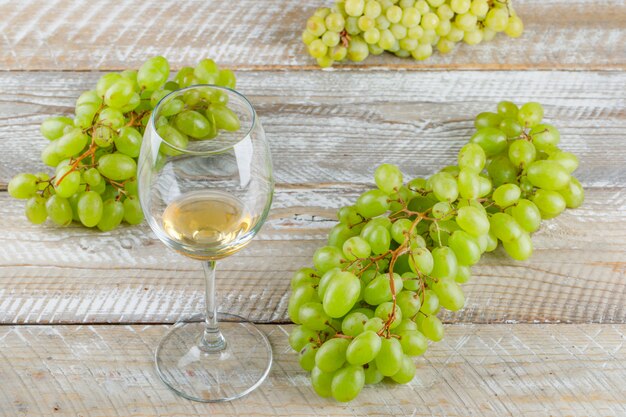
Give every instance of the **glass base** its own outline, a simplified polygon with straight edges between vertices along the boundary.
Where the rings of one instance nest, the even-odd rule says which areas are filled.
[[[268,375],[272,361],[272,351],[268,339],[257,327],[239,316],[219,313],[218,316],[220,329],[226,342],[224,349],[214,352],[205,352],[200,347],[205,325],[202,317],[196,316],[189,320],[178,322],[164,337],[155,351],[155,362],[157,372],[165,384],[176,393],[188,399],[203,402],[217,402],[228,401],[242,397],[258,387]]]

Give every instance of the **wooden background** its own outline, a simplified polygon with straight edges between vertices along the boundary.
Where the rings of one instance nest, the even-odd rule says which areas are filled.
[[[447,57],[437,55],[422,63],[386,56],[370,58],[366,63],[320,72],[306,54],[299,38],[303,25],[318,3],[282,0],[194,1],[5,1],[0,1],[0,295],[0,416],[69,416],[308,415],[593,416],[626,415],[626,4],[623,0],[515,0],[516,9],[527,25],[523,38],[512,40],[500,35],[494,42],[473,47],[462,46]],[[43,170],[38,155],[45,141],[38,132],[38,124],[50,115],[69,114],[79,93],[92,87],[102,72],[136,67],[150,55],[164,54],[175,70],[207,56],[237,71],[238,89],[252,99],[263,122],[273,150],[277,182],[275,203],[264,230],[248,248],[219,265],[218,285],[221,310],[240,314],[262,324],[274,347],[275,362],[268,380],[251,395],[228,404],[208,405],[184,401],[167,390],[153,371],[151,353],[169,324],[202,310],[202,266],[167,250],[144,225],[101,234],[77,227],[32,226],[23,217],[23,203],[7,197],[6,182],[17,172]],[[562,131],[562,145],[582,158],[578,175],[588,194],[584,206],[545,223],[534,237],[535,253],[529,262],[514,262],[501,252],[485,256],[467,285],[467,308],[455,314],[445,313],[447,336],[417,360],[418,372],[410,386],[372,386],[348,406],[316,397],[287,342],[289,279],[294,270],[308,263],[334,221],[334,211],[371,186],[373,167],[382,162],[398,163],[406,175],[426,175],[454,161],[456,153],[472,132],[473,115],[492,109],[500,99],[543,102],[547,119]]]

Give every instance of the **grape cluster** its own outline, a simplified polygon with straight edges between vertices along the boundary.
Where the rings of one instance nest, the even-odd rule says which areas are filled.
[[[434,46],[442,54],[451,52],[457,43],[462,41],[470,45],[492,40],[498,32],[504,32],[511,37],[520,37],[523,31],[523,22],[515,13],[509,0],[337,0],[332,8],[320,8],[308,20],[302,38],[308,49],[309,54],[316,59],[319,67],[330,67],[334,63],[347,59],[357,62],[363,61],[369,54],[378,55],[385,51],[389,51],[400,57],[412,57],[417,60],[424,60],[432,55]]]
[[[168,81],[171,69],[165,57],[157,56],[146,61],[137,71],[131,70],[103,75],[98,81],[95,89],[82,93],[77,100],[74,118],[63,116],[49,118],[40,125],[41,134],[50,141],[42,151],[41,158],[44,164],[56,168],[52,177],[46,173],[21,173],[12,178],[7,186],[11,197],[27,200],[25,210],[26,217],[34,224],[41,224],[49,218],[58,225],[65,226],[76,220],[87,227],[96,227],[102,231],[109,231],[120,225],[122,221],[132,225],[143,222],[143,215],[137,195],[136,170],[143,132],[153,110],[162,97],[173,91],[195,84],[212,84],[234,88],[236,83],[234,73],[227,69],[220,70],[213,60],[203,59],[195,68],[183,67],[172,81]],[[210,97],[202,97],[198,94],[189,94],[167,103],[162,114],[166,116],[157,120],[157,132],[174,147],[162,145],[159,156],[174,155],[178,152],[175,148],[186,148],[189,139],[207,139],[216,136],[218,129],[236,130],[240,127],[238,118],[226,105],[227,95],[215,93]]]
[[[480,113],[475,120],[476,132],[458,154],[458,165],[446,167],[429,178],[415,178],[405,183],[399,167],[388,164],[379,165],[374,175],[377,188],[363,193],[352,206],[342,207],[338,213],[339,223],[331,229],[327,245],[318,249],[313,256],[314,268],[303,268],[296,272],[291,282],[292,291],[288,307],[289,317],[297,325],[289,336],[290,347],[299,352],[300,367],[310,372],[313,389],[323,397],[331,396],[340,401],[349,401],[356,397],[364,385],[377,383],[387,377],[398,383],[410,382],[416,371],[412,358],[426,352],[429,340],[436,342],[442,339],[445,329],[436,315],[443,308],[454,311],[464,308],[465,297],[460,285],[470,279],[472,265],[478,262],[483,253],[494,251],[500,242],[511,257],[518,260],[528,259],[532,252],[531,234],[539,228],[541,220],[555,217],[567,207],[574,208],[582,204],[585,195],[581,185],[571,174],[578,166],[577,156],[557,148],[561,136],[555,127],[542,122],[544,108],[538,103],[530,102],[519,107],[508,101],[498,103],[497,112]]]

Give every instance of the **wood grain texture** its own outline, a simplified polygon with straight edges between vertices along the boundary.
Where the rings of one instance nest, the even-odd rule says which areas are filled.
[[[368,387],[351,403],[341,404],[317,396],[310,386],[307,374],[299,368],[296,355],[287,344],[288,326],[262,325],[273,346],[275,362],[268,378],[260,388],[243,398],[229,403],[209,405],[191,402],[176,396],[163,385],[153,369],[152,351],[167,328],[163,326],[7,326],[0,328],[0,377],[4,384],[0,396],[0,416],[15,417],[80,416],[84,417],[137,416],[363,416],[539,416],[626,416],[626,372],[625,325],[448,325],[445,341],[434,345],[421,357],[416,359],[417,375],[409,385],[386,384]]]
[[[110,233],[99,233],[77,226],[66,229],[28,224],[22,213],[22,204],[1,193],[0,201],[0,323],[36,323],[169,322],[202,311],[203,283],[200,263],[185,258],[165,248],[145,226],[121,228]],[[445,313],[441,317],[448,322],[585,322],[626,323],[626,197],[622,189],[588,189],[586,203],[579,209],[570,211],[545,224],[533,237],[536,252],[528,262],[515,262],[502,252],[486,255],[474,269],[474,279],[464,286],[467,294],[466,308],[457,314]],[[328,229],[334,224],[333,215],[338,206],[355,200],[358,194],[366,189],[362,186],[331,184],[311,184],[307,186],[277,187],[274,205],[267,223],[251,245],[218,265],[218,299],[223,311],[239,314],[259,322],[286,322],[290,275],[299,267],[310,265],[313,251],[323,244]]]
[[[0,14],[4,17],[0,27],[0,70],[74,70],[117,69],[138,65],[149,56],[166,55],[175,68],[193,64],[200,59],[209,56],[222,63],[240,68],[315,68],[315,62],[306,52],[300,36],[307,18],[321,5],[331,5],[332,1],[301,2],[278,0],[240,0],[226,4],[217,0],[174,4],[165,0],[136,3],[113,1],[84,2],[79,0],[19,1],[3,0],[0,4]],[[626,3],[622,0],[605,0],[598,2],[583,0],[517,0],[513,2],[527,29],[521,39],[511,39],[501,34],[495,41],[472,47],[463,45],[444,57],[438,54],[423,62],[401,59],[386,54],[349,67],[363,69],[375,67],[423,69],[427,68],[522,69],[626,69],[626,33],[623,29],[626,22]]]
[[[272,148],[277,182],[291,184],[314,183],[371,183],[373,168],[382,162],[397,163],[407,175],[429,175],[445,165],[456,163],[457,152],[473,133],[473,119],[479,112],[493,110],[498,100],[509,99],[521,103],[533,100],[545,104],[547,120],[562,131],[562,147],[577,154],[581,159],[581,167],[578,173],[585,186],[626,187],[626,87],[626,72],[533,72],[511,71],[490,72],[476,71],[448,72],[316,72],[239,72],[238,89],[251,98],[263,123]],[[0,170],[0,186],[7,183],[11,176],[23,171],[37,172],[44,169],[39,157],[46,140],[39,134],[39,124],[50,115],[70,114],[80,93],[95,86],[99,73],[10,73],[0,73]]]

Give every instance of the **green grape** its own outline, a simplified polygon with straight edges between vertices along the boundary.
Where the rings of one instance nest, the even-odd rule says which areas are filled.
[[[457,311],[463,308],[465,304],[465,296],[459,285],[455,281],[449,280],[441,280],[433,284],[433,289],[438,297],[439,303],[442,307],[452,311]]]
[[[491,228],[490,229],[497,238],[503,242],[509,242],[518,238],[524,231],[511,215],[504,213],[495,213],[490,219]]]
[[[380,350],[375,360],[378,371],[385,376],[391,376],[397,373],[402,365],[403,353],[402,347],[399,341],[394,338],[382,338]]]
[[[489,10],[489,5],[487,1],[488,0],[472,0],[470,8],[470,12],[474,15],[478,17],[482,20],[487,14]]]
[[[432,55],[433,51],[432,46],[429,44],[422,44],[420,43],[416,49],[411,52],[412,57],[417,60],[424,60],[428,58]]]
[[[101,220],[98,222],[97,226],[100,231],[109,231],[114,229],[118,227],[123,219],[124,213],[124,208],[122,203],[113,199],[105,199],[103,194],[103,200],[104,200]]]
[[[157,134],[163,139],[159,151],[165,155],[172,156],[180,155],[182,150],[186,149],[188,145],[189,139],[187,136],[174,127],[168,124],[166,124],[157,128]]]
[[[219,75],[217,81],[218,86],[226,87],[232,89],[236,88],[236,79],[235,75],[233,71],[229,69],[223,69],[219,71]]]
[[[515,166],[520,167],[524,167],[528,165],[534,161],[536,157],[536,149],[532,142],[527,141],[523,139],[519,139],[512,142],[509,147],[508,155],[510,160]]]
[[[344,4],[345,8],[345,11],[348,16],[357,17],[361,16],[363,14],[365,6],[365,0],[345,0]]]
[[[468,143],[462,147],[459,153],[458,158],[458,165],[461,170],[466,170],[478,173],[482,171],[485,165],[486,161],[486,155],[483,149],[480,145],[473,143]]]
[[[373,317],[369,319],[368,320],[364,326],[364,331],[371,331],[378,332],[382,330],[384,326],[384,322],[381,318],[377,317]]]
[[[63,226],[69,225],[72,221],[73,216],[72,209],[68,200],[64,198],[57,194],[52,196],[47,200],[46,205],[46,209],[48,216],[52,221],[58,225]]]
[[[324,330],[330,321],[330,317],[325,313],[324,308],[320,302],[308,302],[303,304],[302,304],[298,310],[298,317],[300,322],[305,326],[313,330]]]
[[[392,302],[385,302],[379,305],[378,305],[375,311],[375,316],[381,318],[385,323],[389,322],[393,314],[393,320],[389,324],[389,329],[393,329],[397,327],[401,323],[402,319],[402,313],[399,307],[396,304],[395,309]]]
[[[395,221],[392,226],[390,231],[390,235],[396,243],[403,243],[405,239],[409,234],[413,222],[408,219],[400,219]]]
[[[554,149],[560,141],[560,133],[554,126],[547,124],[538,124],[536,123],[533,126],[529,133],[533,143],[537,150],[542,151],[548,151]],[[541,110],[541,116],[536,116],[540,122],[543,113],[543,110]]]
[[[530,102],[521,106],[517,115],[518,120],[524,127],[528,128],[532,128],[536,126],[540,123],[543,118],[544,113],[543,108],[539,103],[534,102]],[[536,142],[534,146],[537,146]],[[531,135],[532,137],[532,130]]]
[[[352,61],[357,62],[363,61],[369,54],[369,49],[367,43],[359,36],[354,36],[350,42],[347,53],[348,58]]]
[[[342,367],[346,360],[346,352],[350,342],[348,339],[338,338],[331,338],[320,347],[315,356],[315,366],[323,372],[333,372]]]
[[[463,265],[459,265],[457,268],[457,274],[454,279],[455,279],[455,282],[460,283],[464,283],[468,282],[470,277],[471,277],[471,268],[468,266]],[[487,248],[485,244],[485,248],[480,251],[485,252]],[[488,242],[486,239],[485,241],[486,245]],[[483,235],[483,236],[488,237],[488,233],[487,235]]]
[[[561,190],[567,186],[571,178],[566,168],[557,162],[552,160],[542,160],[531,163],[527,168],[526,172],[528,180],[535,186],[547,190]]]
[[[504,248],[508,255],[512,257],[513,259],[522,261],[528,259],[532,254],[533,249],[532,242],[530,236],[526,231],[517,238],[511,241],[507,242],[503,242]]]
[[[516,118],[506,118],[502,120],[499,126],[499,130],[500,130],[509,138],[517,138],[522,134],[523,130],[522,126],[519,123]]]
[[[427,289],[424,293],[422,304],[420,308],[420,312],[424,313],[426,315],[430,315],[434,314],[439,308],[439,300],[437,294],[433,290]]]
[[[422,320],[421,326],[421,330],[424,335],[429,339],[436,342],[440,341],[443,338],[444,332],[443,324],[441,322],[436,316],[430,315]]]
[[[61,137],[64,133],[64,129],[69,126],[73,126],[73,120],[68,117],[61,116],[57,117],[51,117],[46,119],[40,126],[40,131],[43,136],[47,139],[52,141],[57,139]]]
[[[317,394],[324,398],[332,396],[332,384],[334,373],[328,373],[321,371],[318,367],[313,367],[311,374],[311,384],[313,388]]]
[[[300,307],[304,304],[308,302],[319,302],[320,298],[315,288],[311,285],[300,285],[293,290],[288,304],[288,314],[290,318],[293,322],[297,324],[301,324],[299,316]]]
[[[397,166],[389,164],[382,164],[375,170],[374,177],[375,181],[379,189],[386,193],[386,194],[390,194],[395,191],[399,190],[403,183],[403,177],[401,172]]]
[[[343,260],[344,260],[342,252],[339,248],[334,247],[330,246],[325,246],[315,251],[313,258],[313,262],[316,269],[322,274],[331,269],[336,267],[340,267]]]
[[[429,181],[432,185],[433,192],[436,198],[440,201],[453,201],[457,199],[459,192],[457,182],[453,175],[446,172],[439,172],[431,177]]]
[[[376,384],[380,382],[384,379],[384,375],[381,374],[378,370],[375,361],[373,361],[363,366],[365,380],[365,384]]]
[[[516,38],[521,36],[524,30],[524,26],[522,20],[517,16],[510,16],[508,20],[506,30],[505,28],[505,33],[510,37]]]
[[[135,129],[131,127],[122,127],[119,131],[117,136],[113,139],[117,150],[121,153],[129,156],[134,158],[138,157],[141,145],[142,139],[142,135]]]
[[[336,247],[342,249],[346,241],[350,238],[354,236],[355,229],[352,229],[345,224],[339,223],[333,227],[329,233],[328,240],[328,245]]]
[[[135,196],[139,195],[138,194],[138,184],[136,179],[132,179],[130,180],[126,180],[124,183],[124,189],[128,195]]]
[[[104,154],[98,161],[98,172],[105,177],[115,181],[123,181],[135,176],[137,167],[135,160],[127,155],[119,153],[115,153],[111,154]]]
[[[127,105],[131,100],[135,94],[133,82],[126,78],[120,76],[120,78],[110,85],[106,91],[104,97],[104,104],[110,107],[120,109]]]
[[[549,216],[555,216],[563,212],[566,207],[566,202],[563,196],[558,191],[546,190],[541,189],[536,191],[533,201],[542,214],[542,218],[549,218]]]
[[[441,279],[452,278],[456,275],[456,272],[458,261],[454,252],[451,248],[444,246],[442,247],[438,247],[432,250],[433,262],[433,268],[430,274],[433,278]]]
[[[140,203],[138,199],[133,197],[128,197],[123,201],[124,213],[124,221],[131,225],[136,225],[142,223],[144,219],[143,211],[142,211]]]
[[[183,133],[194,138],[199,139],[208,137],[212,137],[216,135],[216,127],[205,117],[199,112],[192,110],[187,110],[178,114],[175,118],[175,125],[178,130]]]
[[[461,169],[457,178],[458,190],[462,198],[467,199],[474,199],[479,197],[481,193],[479,192],[481,191],[480,178],[477,173],[471,170]]]
[[[341,274],[337,274],[329,283],[324,293],[323,300],[324,311],[332,318],[338,318],[343,316],[349,312],[357,301],[360,295],[361,287],[359,280],[356,276],[350,273],[345,273]]]
[[[425,336],[416,329],[402,332],[399,332],[401,346],[403,351],[405,355],[414,356],[419,356],[423,354],[427,350],[428,346],[428,342]]]
[[[456,222],[463,230],[476,237],[486,234],[489,230],[490,224],[488,219],[484,212],[477,208],[472,206],[466,206],[458,209]]]
[[[298,269],[292,278],[291,283],[291,288],[294,289],[298,286],[304,284],[316,284],[319,282],[319,278],[315,271],[311,268],[305,268]]]
[[[340,61],[344,60],[347,55],[347,48],[343,46],[339,45],[331,49],[329,53],[330,58],[336,61]]]
[[[584,199],[584,191],[582,186],[579,181],[572,176],[570,182],[567,187],[559,191],[566,203],[566,207],[571,208],[577,208],[583,203]]]
[[[486,27],[496,32],[501,32],[505,30],[508,24],[508,14],[506,10],[499,8],[492,8],[487,14],[485,19],[485,23]]]
[[[435,13],[431,12],[428,12],[421,17],[421,23],[420,23],[423,29],[428,30],[434,30],[438,25],[440,21],[439,17]]]
[[[477,115],[474,122],[475,128],[478,130],[489,127],[496,128],[499,126],[502,120],[502,116],[500,114],[491,112],[484,112]]]
[[[466,44],[471,45],[476,45],[482,42],[482,31],[477,29],[473,29],[473,30],[466,32],[465,32],[463,40]]]
[[[391,301],[393,297],[390,286],[390,282],[388,274],[382,274],[377,276],[365,287],[363,296],[365,301],[372,306],[379,305],[385,302]],[[403,281],[401,276],[395,273],[393,275],[395,291],[397,293],[401,291],[403,287]]]
[[[549,161],[554,161],[561,165],[569,174],[573,173],[577,169],[579,165],[579,161],[577,156],[569,152],[562,151],[558,151],[551,154],[548,158]]]
[[[181,88],[185,88],[193,84],[196,84],[194,72],[195,72],[195,69],[191,67],[182,67],[175,76],[175,80]]]
[[[363,365],[375,359],[379,352],[381,347],[381,339],[374,331],[366,331],[361,333],[352,340],[347,348],[346,355],[347,362],[353,365]]]
[[[410,291],[400,291],[402,292],[397,292],[396,301],[397,304],[400,309],[402,317],[411,317],[415,316],[418,312],[421,306],[421,302],[420,297],[416,292]]]
[[[93,227],[97,225],[102,218],[103,210],[103,203],[99,194],[94,191],[88,191],[81,194],[78,200],[77,207],[77,213],[82,224],[87,227]]]
[[[510,101],[500,101],[497,105],[497,110],[498,114],[505,118],[516,118],[518,114],[519,109],[516,104]]]
[[[88,141],[88,136],[81,131],[81,129],[76,128],[70,130],[55,141],[56,144],[55,151],[61,158],[68,158],[77,154],[85,147]]]
[[[510,160],[508,156],[504,155],[500,155],[492,159],[487,168],[487,171],[495,187],[508,183],[515,183],[517,179],[518,169]]]
[[[319,8],[315,11],[314,15],[319,17],[324,18],[331,12],[330,8],[324,7],[323,8]]]
[[[317,284],[317,294],[321,300],[324,296],[326,289],[331,281],[332,280],[339,275],[344,274],[352,274],[351,272],[343,271],[339,268],[335,267],[324,273]],[[315,282],[310,282],[309,285],[315,286]]]
[[[96,88],[96,92],[98,97],[103,98],[105,95],[109,87],[123,78],[120,74],[116,73],[109,73],[101,76],[97,83]],[[81,102],[77,102],[77,105],[84,104]]]
[[[300,325],[293,328],[289,336],[289,344],[295,351],[299,351],[307,344],[315,340],[318,336],[317,332]]]
[[[503,184],[498,187],[493,193],[493,199],[495,204],[503,208],[509,207],[517,202],[521,196],[521,191],[520,187],[514,184]]]
[[[19,199],[29,199],[34,196],[37,191],[38,187],[38,178],[32,174],[23,173],[15,175],[9,182],[8,187],[9,195],[14,198]]]
[[[90,168],[83,173],[83,178],[87,184],[93,187],[97,186],[103,182],[100,174],[96,168]]]
[[[52,167],[56,167],[63,158],[56,153],[56,142],[51,142],[45,146],[41,153],[41,159],[44,164]]]
[[[216,84],[218,77],[219,73],[219,69],[217,65],[213,60],[209,59],[202,59],[196,66],[193,70],[194,77],[198,83],[207,84]]]
[[[28,199],[25,206],[25,214],[27,218],[31,223],[36,224],[41,224],[45,222],[48,216],[46,206],[46,199],[39,196],[35,196]]]
[[[471,138],[469,142],[478,144],[484,151],[487,157],[495,156],[506,149],[507,145],[506,135],[501,131],[493,127],[480,127],[477,131]]]
[[[467,33],[471,32],[476,30],[477,21],[477,17],[470,13],[456,15],[454,23],[460,29]]]
[[[330,13],[325,19],[325,26],[327,30],[335,32],[341,32],[345,27],[345,19],[341,13]]]
[[[80,172],[73,170],[70,166],[66,166],[57,171],[57,178],[54,182],[54,188],[57,195],[64,198],[68,198],[77,192],[79,189],[81,178]]]
[[[371,252],[371,248],[368,242],[364,239],[358,236],[354,236],[346,240],[342,248],[345,259],[352,261],[358,258],[366,258],[370,256]],[[384,229],[386,233],[386,229]]]
[[[137,82],[142,90],[155,91],[166,82],[168,78],[170,69],[168,61],[163,56],[159,56],[148,59],[140,68],[137,74]]]
[[[302,369],[306,371],[312,371],[315,366],[315,360],[316,354],[318,350],[318,346],[312,343],[309,343],[300,350],[299,355],[299,363]]]
[[[482,253],[475,238],[465,231],[458,230],[451,235],[448,241],[449,247],[453,250],[459,265],[469,266],[475,264],[479,260]],[[447,276],[452,277],[452,274]]]
[[[527,232],[531,233],[535,231],[539,228],[541,221],[541,215],[539,210],[535,204],[531,201],[526,199],[520,199],[516,205],[511,210],[511,215],[522,228]]]
[[[378,216],[385,213],[389,208],[389,203],[387,194],[380,190],[371,190],[362,194],[358,199],[355,206],[358,214],[366,218],[370,218]]]
[[[416,371],[415,365],[410,357],[405,354],[402,359],[402,363],[400,368],[397,373],[391,376],[391,379],[397,383],[402,384],[406,384],[410,382],[414,378]]]
[[[415,27],[419,24],[421,19],[421,15],[418,10],[413,7],[406,7],[403,11],[401,22],[402,25],[408,28]]]
[[[365,383],[365,377],[363,367],[359,366],[349,365],[337,371],[333,377],[331,388],[332,395],[335,400],[342,402],[347,402],[353,400],[361,391]]]
[[[432,253],[426,248],[416,248],[410,252],[409,259],[409,265],[411,269],[414,273],[421,273],[427,275],[431,273],[434,267],[434,261]]]
[[[349,336],[356,336],[360,334],[364,331],[364,326],[368,319],[368,318],[363,312],[354,311],[345,316],[342,322],[341,329],[342,333]]]
[[[461,14],[468,12],[470,9],[471,4],[471,0],[451,0],[450,3],[450,7],[454,13]]]
[[[381,226],[376,226],[363,230],[368,230],[361,235],[365,237],[371,248],[371,249],[374,254],[382,254],[388,251],[390,246],[391,241],[391,237],[389,231],[385,227]]]
[[[103,125],[107,126],[114,130],[121,128],[125,123],[125,119],[123,113],[119,110],[113,108],[107,107],[102,110],[99,115],[99,122]]]

